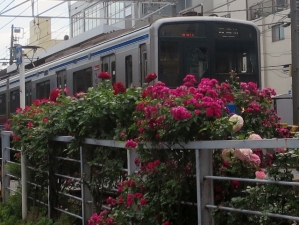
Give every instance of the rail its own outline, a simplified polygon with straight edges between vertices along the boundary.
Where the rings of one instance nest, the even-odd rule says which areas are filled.
[[[194,203],[182,202],[185,204],[191,204],[197,207],[198,223],[200,225],[215,224],[211,215],[211,209],[216,209],[258,215],[266,215],[270,217],[275,217],[287,219],[293,221],[299,221],[299,217],[295,217],[291,215],[286,215],[270,213],[220,206],[214,204],[214,197],[213,180],[234,180],[270,184],[299,186],[299,182],[291,182],[267,180],[259,180],[246,178],[213,176],[212,157],[213,152],[212,149],[239,148],[299,148],[299,139],[293,138],[288,139],[274,139],[252,140],[234,140],[212,141],[197,141],[185,143],[181,143],[171,146],[172,149],[182,149],[194,150],[196,165],[196,174],[197,198]],[[81,202],[82,209],[80,214],[75,214],[63,209],[55,207],[56,210],[82,220],[82,224],[87,224],[87,220],[92,214],[94,200],[90,192],[84,182],[80,182],[86,174],[91,172],[87,162],[85,161],[84,156],[85,149],[81,146],[80,151],[80,160],[59,157],[58,160],[67,160],[76,163],[80,163],[81,173],[80,177],[73,177],[58,173],[55,175],[68,179],[77,179],[80,183],[80,187],[81,197],[74,196],[69,193],[58,193],[73,198]],[[10,138],[11,132],[5,131],[1,131],[2,143],[2,184],[3,188],[2,195],[4,201],[9,194],[10,184],[9,182],[10,178],[8,171],[4,168],[10,159]],[[111,147],[124,149],[127,153],[127,168],[123,168],[130,174],[135,173],[138,169],[134,163],[134,159],[139,155],[134,151],[125,149],[125,143],[120,141],[108,140],[101,140],[86,138],[84,144],[91,145]],[[55,141],[62,142],[69,142],[74,138],[69,136],[60,136],[55,138]],[[160,146],[162,150],[170,147],[166,143]],[[150,143],[146,143],[145,147],[150,148],[154,148]],[[48,198],[48,203],[45,203],[49,208],[51,203]]]

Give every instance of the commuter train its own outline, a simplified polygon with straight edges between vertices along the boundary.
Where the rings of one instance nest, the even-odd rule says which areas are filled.
[[[147,74],[153,72],[157,73],[158,79],[170,87],[180,86],[186,74],[193,74],[199,80],[204,77],[217,79],[223,81],[229,78],[229,71],[234,70],[238,75],[240,80],[245,82],[252,81],[260,85],[260,68],[259,29],[251,22],[219,17],[204,17],[194,16],[192,17],[177,17],[160,19],[150,25],[137,29],[124,30],[114,32],[119,35],[111,38],[112,33],[102,35],[92,39],[92,45],[83,49],[74,46],[63,53],[58,51],[46,59],[40,59],[35,63],[35,67],[26,67],[25,78],[25,87],[26,105],[30,105],[34,99],[48,98],[50,91],[56,87],[61,88],[68,87],[70,95],[82,91],[86,91],[89,87],[94,86],[99,82],[97,76],[99,72],[105,71],[111,74],[113,83],[122,82],[126,87],[143,85]],[[0,123],[4,123],[20,104],[19,77],[17,72],[6,79],[0,81]]]

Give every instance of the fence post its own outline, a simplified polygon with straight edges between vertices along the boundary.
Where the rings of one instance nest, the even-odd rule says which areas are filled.
[[[208,180],[210,179],[205,180],[203,176],[211,175],[213,174],[212,165],[212,160],[213,150],[209,149],[197,149],[195,150],[196,162],[196,177],[197,193],[197,197],[198,225],[214,225],[214,221],[212,216],[211,216],[209,211],[205,206],[205,205],[210,204],[214,204],[213,185],[213,180]]]
[[[138,155],[135,149],[129,149],[127,150],[128,170],[128,175],[131,175],[136,171],[138,167],[136,166],[134,162],[135,158],[139,157],[138,156]]]
[[[2,201],[6,201],[10,194],[10,192],[8,188],[6,188],[10,186],[10,177],[6,175],[8,172],[8,170],[6,168],[6,162],[9,161],[10,161],[10,135],[13,133],[9,131],[1,131],[2,145],[2,163],[1,167],[2,173],[2,187],[1,193],[2,197]]]
[[[27,171],[26,167],[27,161],[26,156],[24,152],[24,147],[22,147],[21,150],[21,179],[22,197],[22,219],[26,219],[27,217],[27,211],[28,213],[27,204]]]
[[[82,225],[84,225],[88,223],[88,219],[92,216],[93,210],[93,198],[89,188],[84,180],[86,180],[91,174],[91,169],[85,157],[85,155],[82,146],[80,148],[80,161],[81,181],[81,186],[82,206]]]

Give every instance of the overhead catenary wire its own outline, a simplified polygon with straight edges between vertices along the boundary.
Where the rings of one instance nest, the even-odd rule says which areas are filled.
[[[8,5],[4,7],[5,8],[1,10],[0,13],[1,13],[15,1],[16,0],[12,0]]]

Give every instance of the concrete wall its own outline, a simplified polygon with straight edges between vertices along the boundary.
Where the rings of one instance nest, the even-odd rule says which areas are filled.
[[[274,88],[277,94],[285,94],[289,92],[292,88],[292,79],[289,75],[289,71],[283,71],[283,65],[291,64],[291,26],[285,27],[284,30],[284,39],[277,41],[272,42],[272,31],[271,27],[284,21],[289,21],[289,19],[281,17],[280,15],[287,15],[289,11],[288,9],[277,14],[273,14],[267,17],[260,19],[254,22],[260,27],[261,33],[261,48],[262,70],[262,86]]]

